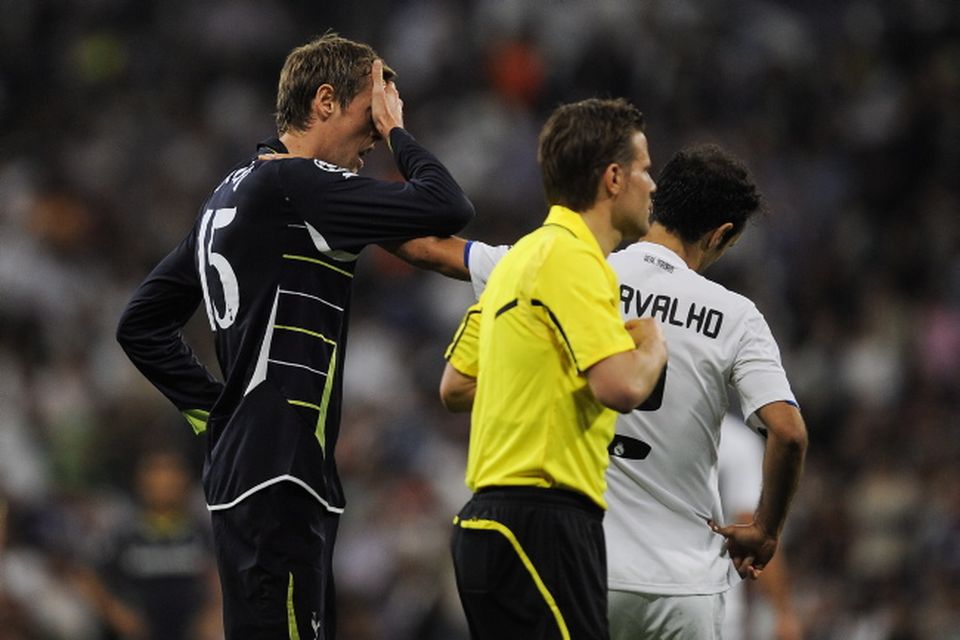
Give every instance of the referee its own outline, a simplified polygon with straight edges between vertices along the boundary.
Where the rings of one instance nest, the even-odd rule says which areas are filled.
[[[619,278],[621,310],[627,322],[640,317],[658,318],[671,349],[668,373],[659,404],[644,406],[618,418],[607,476],[609,510],[603,524],[607,543],[610,631],[613,640],[709,640],[722,637],[726,591],[742,577],[756,578],[773,556],[803,465],[807,442],[806,428],[781,363],[778,346],[762,314],[750,300],[707,279],[701,274],[737,242],[751,217],[761,209],[761,197],[745,166],[736,158],[716,145],[697,145],[678,152],[660,172],[649,229],[643,241],[611,254],[608,260]],[[717,481],[718,443],[731,389],[749,422],[766,440],[762,474],[762,491],[751,521],[742,525],[718,526],[723,519]],[[419,254],[419,264],[464,259],[476,291],[482,290],[499,261],[507,259],[509,249],[455,239],[433,239],[428,242],[410,241],[403,251]]]
[[[539,159],[550,210],[544,225],[519,241],[495,269],[479,302],[469,309],[446,354],[448,361],[441,384],[441,399],[451,411],[473,410],[466,480],[475,494],[455,519],[452,547],[459,594],[473,638],[607,638],[606,563],[602,523],[608,448],[617,411],[628,412],[649,397],[666,362],[666,350],[658,323],[646,318],[625,326],[619,315],[617,278],[604,259],[622,240],[635,240],[647,231],[653,183],[642,114],[626,101],[592,99],[560,107],[550,116],[540,136]]]
[[[203,483],[212,520],[222,591],[227,640],[330,639],[334,637],[334,595],[331,560],[344,498],[334,456],[339,431],[348,310],[358,254],[367,245],[424,235],[446,235],[460,230],[473,216],[473,207],[446,169],[403,129],[402,104],[390,71],[369,46],[330,33],[290,52],[281,72],[277,100],[278,137],[261,143],[253,156],[232,169],[212,192],[183,241],[153,271],[135,293],[121,318],[116,336],[135,366],[179,409],[197,432],[207,434]],[[182,327],[201,305],[205,308],[224,382],[218,381],[196,358],[181,336]],[[381,139],[386,140],[405,182],[380,181],[358,175],[365,154]],[[284,154],[283,159],[263,161],[259,154]]]

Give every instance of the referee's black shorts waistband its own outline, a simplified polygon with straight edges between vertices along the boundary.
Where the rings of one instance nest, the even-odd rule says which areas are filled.
[[[564,489],[524,486],[487,486],[479,489],[474,493],[473,500],[480,503],[487,502],[512,502],[573,508],[601,521],[606,511],[585,495]]]

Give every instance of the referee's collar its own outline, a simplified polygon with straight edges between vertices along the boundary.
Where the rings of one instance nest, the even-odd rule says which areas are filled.
[[[289,153],[287,147],[277,137],[273,137],[258,143],[257,148],[257,154],[272,153]]]
[[[543,224],[545,226],[550,225],[554,225],[562,227],[568,230],[577,238],[588,243],[592,247],[603,257],[603,252],[596,238],[585,222],[580,214],[566,207],[559,205],[552,205]]]

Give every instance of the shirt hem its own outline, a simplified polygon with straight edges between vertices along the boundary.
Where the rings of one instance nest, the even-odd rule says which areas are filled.
[[[627,583],[616,581],[608,581],[608,590],[635,593],[675,596],[690,595],[709,595],[726,592],[732,586],[726,582],[720,585],[712,585],[708,586],[673,584],[641,583]]]
[[[319,502],[323,505],[326,510],[332,513],[339,514],[344,513],[344,507],[338,507],[331,505],[304,481],[292,475],[285,474],[270,479],[258,484],[244,492],[239,496],[231,501],[217,504],[207,504],[207,509],[212,512],[229,509],[235,506],[247,498],[263,489],[278,483],[286,481],[296,484],[304,489]]]

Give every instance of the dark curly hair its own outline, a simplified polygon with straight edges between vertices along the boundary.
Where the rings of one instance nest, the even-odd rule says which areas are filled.
[[[683,148],[666,164],[657,179],[657,188],[652,197],[653,207],[650,221],[659,223],[688,243],[696,242],[707,232],[727,222],[733,223],[733,228],[724,239],[724,243],[739,234],[752,216],[763,209],[763,200],[748,170],[739,159],[715,144],[702,144]]]

